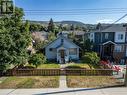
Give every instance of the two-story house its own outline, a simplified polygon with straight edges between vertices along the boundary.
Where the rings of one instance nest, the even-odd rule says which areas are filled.
[[[98,29],[92,30],[89,32],[85,34],[93,43],[93,50],[97,52],[103,60],[103,58],[105,58],[113,61],[117,63],[118,64],[122,64],[127,63],[126,56],[127,58],[127,43],[126,45],[127,39],[127,30],[125,26],[124,28],[122,24],[115,24],[109,27],[100,25]]]

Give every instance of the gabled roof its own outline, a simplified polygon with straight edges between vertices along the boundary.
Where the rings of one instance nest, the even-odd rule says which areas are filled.
[[[58,37],[53,41],[45,46],[44,48],[45,48],[56,41],[57,39],[62,38],[66,40],[71,43],[78,48],[82,49],[80,47],[71,41],[67,38],[63,36],[60,36]],[[61,44],[60,45],[61,47]]]
[[[117,43],[115,43],[111,41],[106,41],[108,42],[104,42],[102,45],[108,44],[111,43],[115,45]]]

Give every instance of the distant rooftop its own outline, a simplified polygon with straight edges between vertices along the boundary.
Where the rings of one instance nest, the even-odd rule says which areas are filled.
[[[101,24],[100,29],[96,29],[89,31],[92,32],[100,32],[98,31],[103,32],[126,32],[126,27],[123,27],[123,24],[116,24],[112,25],[102,25]],[[111,27],[108,27],[109,26]]]

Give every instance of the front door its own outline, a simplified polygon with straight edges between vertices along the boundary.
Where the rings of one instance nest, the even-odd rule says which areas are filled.
[[[64,55],[64,50],[60,50],[61,59],[62,58],[66,57]]]
[[[112,60],[113,56],[113,52],[114,46],[113,44],[107,44],[103,46],[103,57],[108,57],[109,60]]]
[[[65,63],[65,50],[60,50],[60,54],[61,62],[64,63]]]

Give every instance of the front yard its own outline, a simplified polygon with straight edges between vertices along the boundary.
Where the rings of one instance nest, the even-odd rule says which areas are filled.
[[[123,83],[121,83],[116,79],[111,76],[67,76],[67,86],[71,88],[94,88],[105,87],[119,85]]]
[[[37,67],[39,69],[45,69],[56,68],[60,68],[60,65],[57,63],[48,63],[46,64],[42,64]],[[36,66],[28,64],[25,66],[29,66],[34,67]]]
[[[25,76],[16,77],[12,76],[14,77],[9,77],[5,79],[5,80],[0,83],[0,89],[7,89],[12,88],[10,89],[15,88],[13,89],[20,88],[58,88],[59,86],[59,77],[57,76],[27,76],[23,77]]]
[[[93,63],[93,65],[86,63],[70,63],[72,64],[67,64],[66,68],[72,68],[76,69],[74,68],[81,69],[79,68],[90,69],[100,69],[100,67],[96,65],[96,67]]]
[[[37,68],[42,69],[42,68],[46,69],[53,68],[60,68],[60,65],[55,63],[51,63],[49,64],[43,64],[38,66]]]

